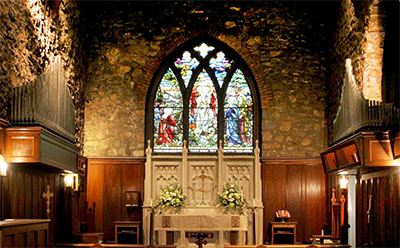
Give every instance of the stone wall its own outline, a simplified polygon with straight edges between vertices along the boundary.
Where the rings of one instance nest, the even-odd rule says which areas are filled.
[[[382,24],[382,18],[384,18],[384,10],[380,5],[382,1],[380,0],[361,1],[343,0],[339,9],[339,16],[336,30],[334,34],[334,40],[330,58],[331,65],[328,72],[329,81],[328,82],[327,101],[328,105],[328,141],[330,144],[333,140],[332,133],[332,123],[336,116],[340,103],[341,91],[343,83],[345,71],[345,61],[348,57],[352,60],[353,72],[357,84],[366,99],[382,100],[381,86],[384,31]]]
[[[330,27],[326,22],[329,18],[311,9],[307,5],[293,3],[255,3],[251,5],[241,6],[237,3],[212,3],[216,6],[195,5],[195,3],[186,3],[178,7],[169,3],[157,3],[152,8],[156,13],[159,7],[165,14],[146,16],[146,6],[138,6],[134,2],[118,9],[111,5],[113,15],[90,16],[91,24],[83,28],[84,32],[96,35],[85,40],[88,53],[88,66],[85,114],[85,134],[84,155],[90,157],[135,157],[144,155],[145,133],[145,105],[150,83],[161,61],[178,45],[199,34],[205,33],[217,38],[226,43],[240,55],[249,66],[256,80],[260,94],[262,110],[262,148],[263,156],[274,157],[317,157],[326,147],[325,98],[325,85],[326,53],[329,42]],[[103,11],[90,9],[97,14]]]
[[[64,68],[66,73],[65,77],[76,107],[77,133],[76,138],[80,147],[82,143],[83,118],[82,77],[83,79],[80,43],[77,36],[78,12],[74,0],[54,1],[26,0],[2,0],[0,4],[0,80],[1,84],[0,99],[0,118],[7,119],[9,106],[9,95],[11,87],[19,85],[23,83],[33,83],[36,79],[54,59],[55,56],[59,55],[63,58]]]

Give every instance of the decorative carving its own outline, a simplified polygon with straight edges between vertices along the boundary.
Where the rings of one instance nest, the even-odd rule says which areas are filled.
[[[162,185],[164,184],[173,182],[178,180],[177,173],[178,166],[157,166],[156,169],[156,178],[154,178],[158,181],[162,181],[163,182]]]
[[[235,183],[239,185],[241,190],[246,196],[248,199],[251,195],[250,196],[250,191],[251,185],[250,187],[251,179],[251,170],[250,166],[228,166],[227,169],[227,181],[230,182]]]
[[[236,227],[237,228],[241,227],[240,226],[240,217],[238,216],[231,216],[231,227],[234,228]]]
[[[170,228],[171,226],[171,217],[169,216],[162,216],[162,227],[165,228]]]
[[[47,208],[46,211],[47,215],[47,219],[50,219],[50,198],[55,196],[53,192],[50,192],[50,185],[47,185],[47,191],[42,193],[42,197],[46,199]]]
[[[214,182],[215,181],[214,176],[214,166],[193,166],[192,169],[192,176],[193,174],[192,181],[190,189],[191,189],[193,194],[192,201],[194,205],[207,206],[213,204],[213,195],[215,187]],[[198,197],[199,193],[201,196],[201,198]]]

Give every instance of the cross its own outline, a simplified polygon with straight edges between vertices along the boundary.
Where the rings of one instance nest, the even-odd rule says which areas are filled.
[[[50,192],[50,185],[47,185],[47,191],[42,193],[42,197],[46,199],[47,208],[46,212],[47,214],[47,219],[50,219],[50,198],[54,196],[54,193]]]
[[[202,199],[202,203],[201,201],[200,205],[206,205],[205,200],[204,202],[205,194],[205,179],[209,179],[211,180],[213,179],[209,176],[206,176],[204,170],[202,170],[200,175],[194,178],[200,178],[201,180],[201,187]]]
[[[193,232],[188,232],[187,234],[186,232],[186,237],[189,238],[196,238],[195,244],[199,245],[198,246],[198,248],[203,248],[203,245],[206,245],[208,243],[206,239],[205,241],[205,238],[213,238],[213,233],[209,233]]]

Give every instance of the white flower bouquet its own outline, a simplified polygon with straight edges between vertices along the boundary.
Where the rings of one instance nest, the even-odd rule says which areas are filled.
[[[160,215],[164,209],[173,209],[175,213],[179,213],[181,209],[185,204],[186,196],[183,195],[182,189],[180,185],[176,182],[168,184],[167,184],[162,187],[158,196],[156,204],[154,208],[159,210]]]
[[[223,188],[222,192],[217,195],[219,204],[217,205],[223,207],[225,213],[232,212],[238,213],[242,216],[244,214],[244,210],[247,206],[247,202],[243,193],[242,193],[237,185],[230,183],[226,183],[223,187]]]

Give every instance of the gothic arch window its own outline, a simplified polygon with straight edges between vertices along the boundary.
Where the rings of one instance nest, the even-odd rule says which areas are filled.
[[[181,151],[185,139],[190,152],[210,153],[218,151],[218,140],[222,141],[224,152],[241,153],[252,153],[254,146],[255,140],[259,140],[259,115],[258,94],[252,74],[241,57],[224,43],[212,37],[199,37],[187,42],[175,49],[162,63],[153,79],[152,85],[147,100],[147,125],[146,136],[151,142],[154,152],[165,153]]]

